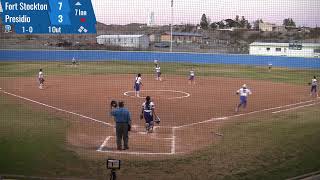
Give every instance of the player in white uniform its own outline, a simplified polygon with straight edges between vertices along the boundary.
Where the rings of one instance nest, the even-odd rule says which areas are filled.
[[[42,69],[40,69],[38,75],[39,89],[43,89],[44,82],[45,80],[44,79],[44,75],[42,71]]]
[[[72,65],[75,66],[76,66],[76,62],[77,64],[75,57],[73,57],[72,60]]]
[[[161,72],[159,64],[158,66],[157,64],[155,68],[156,74],[156,80],[162,81],[160,80],[162,80],[161,77]]]
[[[136,97],[140,97],[140,89],[142,85],[142,80],[140,72],[139,74],[137,74],[136,78],[135,76],[135,81],[134,85],[135,95]]]
[[[154,65],[156,68],[158,64],[158,60],[156,58],[154,61]]]
[[[314,77],[311,81],[311,91],[310,96],[319,97],[318,94],[318,83],[315,75]]]
[[[234,111],[238,112],[240,107],[243,106],[243,108],[246,108],[247,103],[247,99],[248,95],[250,95],[253,93],[250,91],[251,90],[247,88],[246,84],[245,84],[235,93],[240,96],[240,102],[236,108],[236,110]]]
[[[268,66],[268,71],[271,72],[272,67],[272,63],[269,63]]]
[[[193,69],[193,67],[190,71],[189,78],[189,84],[195,84],[194,77],[195,79],[195,73]]]

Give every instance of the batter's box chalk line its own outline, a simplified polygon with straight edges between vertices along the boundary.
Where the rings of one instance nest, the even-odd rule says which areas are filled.
[[[106,138],[96,151],[98,152],[107,153],[123,154],[140,155],[170,155],[177,154],[174,152],[176,151],[172,149],[175,148],[175,144],[173,148],[172,146],[169,154],[169,152],[139,152],[129,151],[131,150],[126,151],[110,150],[112,148],[107,146],[110,139],[115,138],[117,138],[114,136],[107,136]],[[150,138],[160,140],[171,140],[171,147],[173,143],[172,142],[174,138],[175,137],[169,138],[157,138],[150,136]],[[105,149],[110,149],[108,150],[103,150]],[[114,146],[113,148],[115,148]]]
[[[165,98],[169,100],[176,99],[180,99],[190,97],[190,93],[184,92],[185,91],[169,90],[140,90],[140,92],[166,92],[179,93],[183,95],[175,97],[167,98]],[[145,97],[138,97],[134,96],[135,92],[136,91],[127,91],[123,93],[123,95],[134,98],[147,98]],[[131,95],[132,94],[134,95]]]

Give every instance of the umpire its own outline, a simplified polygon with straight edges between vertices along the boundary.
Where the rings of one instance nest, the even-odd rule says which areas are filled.
[[[128,142],[128,131],[130,131],[131,127],[131,122],[130,113],[127,108],[124,108],[124,102],[120,101],[118,105],[119,105],[119,108],[116,108],[116,104],[115,106],[114,103],[111,103],[111,110],[110,114],[113,116],[114,116],[116,124],[116,137],[117,149],[119,150],[125,150],[129,149]],[[124,142],[124,148],[122,149],[122,138]]]

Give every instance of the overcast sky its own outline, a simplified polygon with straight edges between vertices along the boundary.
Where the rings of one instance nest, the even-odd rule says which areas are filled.
[[[313,26],[320,25],[320,0],[174,0],[174,24],[187,23],[191,23],[195,24],[199,23],[202,14],[205,13],[213,22],[228,18],[234,18],[236,15],[245,16],[250,22],[260,18],[266,21],[278,24],[282,24],[283,19],[289,17],[293,18],[297,25],[302,26]],[[169,24],[171,19],[170,7],[171,5],[171,0],[92,0],[97,20],[106,24],[117,24],[140,23],[147,23],[150,12],[154,12],[156,24]]]

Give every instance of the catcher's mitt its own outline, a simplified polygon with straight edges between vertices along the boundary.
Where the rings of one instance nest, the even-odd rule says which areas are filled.
[[[143,115],[141,113],[140,115],[140,120],[144,119],[143,118]]]
[[[157,116],[155,116],[155,120],[154,121],[158,124],[160,124],[160,118]]]
[[[117,106],[117,102],[114,100],[112,100],[110,104],[112,108],[113,107],[116,108]]]
[[[311,83],[311,82],[309,82],[308,84],[310,87]]]

